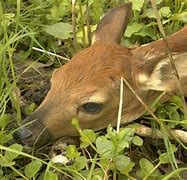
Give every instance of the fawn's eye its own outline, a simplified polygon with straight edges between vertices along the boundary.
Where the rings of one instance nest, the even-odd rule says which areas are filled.
[[[99,103],[91,102],[87,103],[86,103],[82,105],[82,107],[84,110],[85,111],[89,113],[97,113],[101,111],[103,107],[103,104]]]

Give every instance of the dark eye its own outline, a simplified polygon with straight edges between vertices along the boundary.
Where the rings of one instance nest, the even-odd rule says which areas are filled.
[[[83,105],[82,106],[84,110],[90,113],[97,113],[101,111],[103,106],[103,105],[99,103],[90,102],[88,103],[87,103]]]

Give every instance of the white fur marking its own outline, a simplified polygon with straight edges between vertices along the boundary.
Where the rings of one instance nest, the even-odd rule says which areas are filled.
[[[140,74],[138,78],[139,82],[143,84],[143,88],[146,89],[152,89],[162,91],[169,91],[170,89],[170,84],[163,83],[161,80],[161,75],[162,77],[161,71],[161,67],[162,69],[165,65],[169,65],[170,62],[168,58],[165,58],[159,62],[153,71],[150,77],[147,77],[146,74]],[[181,77],[187,76],[187,53],[185,52],[186,53],[174,54],[173,56],[174,62],[180,78]],[[172,72],[170,72],[171,74],[171,78],[173,77]],[[167,67],[170,68],[172,67]]]
[[[103,93],[98,93],[96,94],[95,94],[91,96],[88,98],[88,102],[101,102],[101,103],[106,101],[106,96],[103,95]]]
[[[144,83],[148,80],[148,76],[147,75],[142,73],[143,74],[139,74],[138,79],[140,83]]]

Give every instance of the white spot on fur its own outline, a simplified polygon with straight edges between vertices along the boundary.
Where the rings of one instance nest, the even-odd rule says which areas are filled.
[[[170,62],[168,57],[163,59],[156,65],[156,66],[152,73],[149,77],[145,74],[140,74],[138,78],[139,83],[142,84],[142,88],[146,90],[150,89],[162,91],[167,91],[171,90],[170,84],[169,84],[162,82],[161,77],[162,77],[161,70],[164,66],[170,65]],[[177,53],[173,54],[173,57],[176,68],[179,75],[179,77],[183,77],[187,76],[187,53],[185,52],[186,53],[175,54]],[[171,78],[167,80],[172,80],[172,78],[174,82],[175,78],[172,73],[174,72],[170,71],[168,73],[168,77],[170,77]],[[167,67],[172,69],[171,66],[169,66]]]
[[[138,78],[139,82],[140,83],[144,83],[148,80],[148,76],[145,74],[139,74]]]
[[[96,41],[97,40],[94,32],[92,39],[92,44],[91,42],[92,46]]]
[[[163,61],[159,62],[155,68],[152,73],[149,77],[145,74],[140,74],[138,78],[139,81],[142,85],[143,83],[143,89],[151,89],[155,90],[164,91],[167,89],[166,86],[162,85],[161,78],[161,69],[163,66],[168,64],[170,62],[166,61]]]
[[[98,93],[96,94],[95,94],[89,97],[88,102],[105,102],[106,98],[102,93]]]

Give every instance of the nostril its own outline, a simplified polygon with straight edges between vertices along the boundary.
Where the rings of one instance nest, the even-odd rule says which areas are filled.
[[[18,131],[14,133],[14,138],[21,140],[23,139],[27,139],[31,137],[32,137],[33,133],[27,129],[22,129],[18,130]]]

